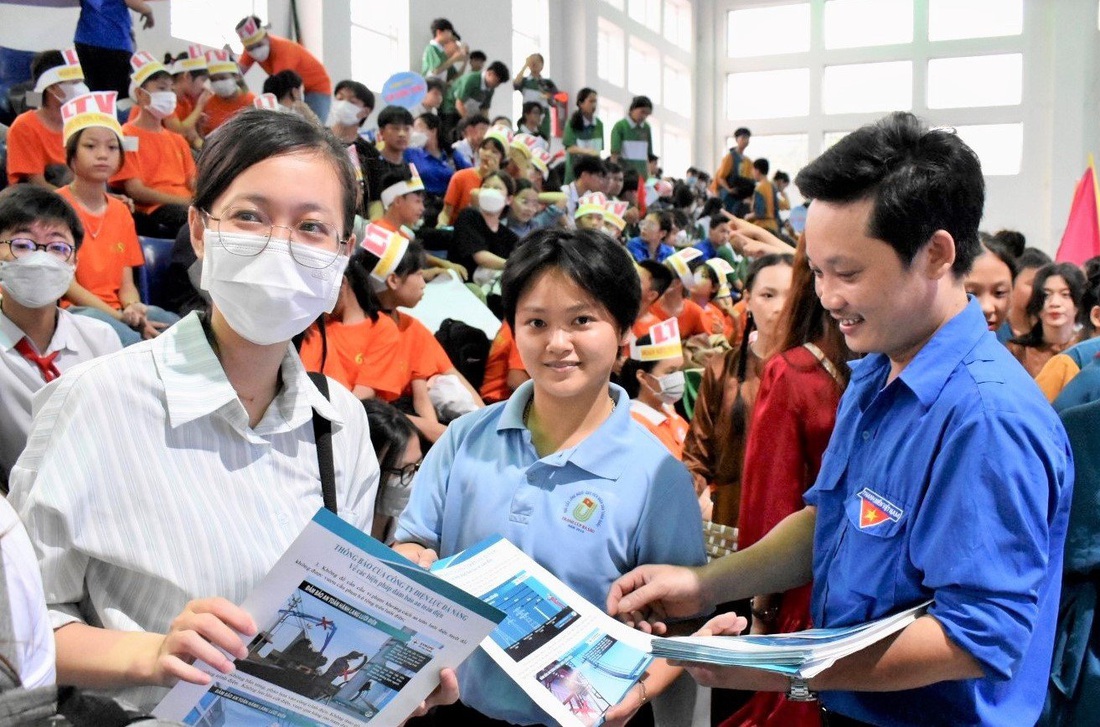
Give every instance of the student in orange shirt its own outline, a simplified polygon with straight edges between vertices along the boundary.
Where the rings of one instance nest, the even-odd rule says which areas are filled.
[[[372,268],[367,265],[367,251],[360,249],[349,260],[336,304],[331,314],[324,316],[324,333],[320,329],[320,323],[315,323],[307,331],[299,354],[307,371],[319,371],[340,382],[361,400],[378,397],[391,402],[399,396],[404,383],[396,363],[399,341],[398,328],[388,316],[381,315],[377,299],[370,291]]]
[[[177,101],[172,78],[165,66],[144,50],[132,55],[131,97],[140,108],[137,118],[123,127],[124,135],[137,138],[137,149],[126,154],[122,169],[111,180],[112,185],[121,186],[135,204],[134,220],[139,234],[153,237],[173,239],[186,223],[194,187],[195,163],[188,143],[182,136],[165,128],[164,121],[174,113]]]
[[[512,331],[508,323],[504,322],[493,341],[486,363],[485,375],[479,392],[482,399],[488,404],[506,400],[521,384],[530,379],[516,345]]]
[[[165,124],[168,129],[184,136],[195,150],[202,149],[202,137],[198,129],[207,105],[214,95],[209,86],[209,76],[206,57],[202,46],[192,44],[188,49],[175,57],[167,56],[165,63],[173,77],[173,87],[177,97],[177,105],[174,115],[165,119]]]
[[[323,64],[299,43],[270,34],[255,15],[240,20],[235,29],[246,51],[240,59],[241,72],[247,72],[255,62],[270,76],[285,70],[293,70],[303,78],[305,92],[305,102],[321,120],[327,120],[332,98],[332,82]]]
[[[84,235],[76,265],[75,277],[66,294],[65,304],[73,306],[71,312],[96,318],[110,324],[125,347],[151,337],[179,319],[174,314],[142,303],[134,279],[133,269],[145,263],[129,209],[123,202],[107,194],[107,182],[122,164],[123,131],[115,115],[115,93],[111,91],[86,94],[66,103],[63,108],[66,158],[73,175],[72,183],[57,192],[73,206],[84,227]]]
[[[47,179],[47,175],[60,184],[56,171],[64,170],[60,176],[68,178],[62,134],[63,123],[60,110],[63,103],[88,91],[75,51],[70,49],[64,52],[53,50],[43,51],[35,56],[31,65],[32,76],[35,82],[34,95],[40,97],[39,107],[20,114],[13,122],[6,137],[8,184],[27,182],[51,189],[58,186]]]
[[[206,104],[205,119],[200,125],[200,131],[204,138],[208,136],[237,113],[252,106],[256,95],[244,88],[240,68],[229,50],[212,50],[207,52],[207,65],[211,88],[213,95]]]
[[[458,171],[451,177],[444,198],[444,207],[438,218],[438,226],[443,227],[453,224],[459,213],[474,201],[473,190],[479,189],[483,180],[491,174],[499,171],[507,153],[506,146],[499,138],[487,135],[478,147],[478,166]]]
[[[662,321],[650,310],[670,286],[674,277],[670,268],[661,263],[649,259],[636,263],[636,268],[638,273],[642,291],[640,312],[632,328],[633,335],[637,338],[647,335],[650,327]]]
[[[694,271],[694,283],[690,291],[691,300],[700,306],[703,311],[705,328],[711,331],[720,331],[733,346],[740,340],[741,329],[734,317],[729,281],[734,274],[734,270],[725,260],[716,257],[703,262],[698,259],[692,262],[700,264],[692,266]]]
[[[663,263],[674,273],[669,287],[650,308],[649,312],[660,321],[673,317],[677,318],[681,336],[686,339],[699,334],[721,333],[721,329],[715,330],[708,328],[708,322],[700,306],[685,296],[685,290],[689,291],[694,281],[694,275],[691,271],[688,263],[702,254],[694,248],[685,248],[669,256]]]
[[[677,460],[682,460],[684,440],[690,428],[689,423],[677,413],[674,406],[683,396],[685,385],[683,370],[683,352],[675,318],[654,325],[649,334],[643,336],[630,346],[629,356],[624,364],[618,381],[630,397],[632,418],[653,434]],[[662,325],[667,333],[664,343],[654,343],[654,339],[661,340],[660,332]]]
[[[396,324],[401,336],[396,367],[402,376],[401,398],[408,401],[410,419],[425,438],[434,443],[444,432],[447,426],[441,422],[430,390],[441,381],[439,377],[455,377],[448,380],[466,391],[474,407],[484,407],[483,402],[477,392],[458,371],[431,332],[415,318],[396,309],[415,307],[423,297],[425,283],[422,270],[424,265],[423,250],[418,244],[376,225],[369,225],[362,244],[367,253],[366,264],[372,266],[372,290],[382,311]]]

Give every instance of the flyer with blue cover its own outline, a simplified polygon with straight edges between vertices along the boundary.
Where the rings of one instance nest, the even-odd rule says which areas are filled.
[[[399,725],[439,683],[440,669],[457,667],[503,619],[506,614],[421,568],[322,508],[241,607],[252,615],[261,630],[248,643],[248,656],[235,661],[235,670],[226,676],[206,666],[212,680],[209,685],[177,684],[154,711],[157,717],[178,720],[188,725],[287,726],[291,727],[381,725]]]

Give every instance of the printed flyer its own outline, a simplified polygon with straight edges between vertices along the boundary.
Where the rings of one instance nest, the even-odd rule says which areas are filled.
[[[650,636],[623,625],[586,601],[509,542],[497,536],[432,565],[433,572],[506,614],[504,621],[480,645],[531,698],[561,725],[590,727],[602,723],[605,711],[617,704],[640,679],[653,659],[649,653]]]
[[[205,667],[214,680],[208,686],[178,683],[154,711],[158,717],[206,727],[229,725],[236,727],[399,725],[438,684],[439,670],[460,665],[506,614],[422,569],[322,508],[252,594],[240,605],[253,616],[261,631],[248,643],[248,657],[236,660],[236,670],[227,676]]]

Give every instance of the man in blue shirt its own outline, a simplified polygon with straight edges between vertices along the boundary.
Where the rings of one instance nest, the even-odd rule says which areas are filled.
[[[667,257],[675,252],[675,248],[665,241],[672,229],[673,222],[670,213],[661,211],[651,211],[641,222],[639,226],[639,236],[627,241],[626,248],[637,262],[648,260],[663,262]]]
[[[1040,712],[1049,675],[1073,472],[1065,431],[1034,383],[987,331],[977,302],[967,298],[962,280],[978,250],[977,230],[984,201],[984,184],[977,156],[950,130],[926,130],[912,114],[897,113],[851,134],[800,172],[797,186],[812,200],[806,226],[806,252],[821,302],[838,323],[850,349],[868,355],[855,364],[815,486],[806,494],[807,507],[783,521],[759,543],[702,569],[643,567],[616,582],[608,599],[609,611],[628,615],[647,607],[662,618],[700,613],[717,603],[757,594],[781,592],[814,579],[812,610],[816,626],[841,627],[876,619],[931,600],[928,612],[904,629],[807,680],[742,669],[691,668],[694,677],[709,685],[787,692],[789,698],[821,698],[830,725],[1033,724]],[[704,628],[728,634],[744,627],[745,620],[727,613]]]

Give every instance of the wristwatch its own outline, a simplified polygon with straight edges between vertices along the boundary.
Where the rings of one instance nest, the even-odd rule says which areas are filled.
[[[808,702],[817,700],[817,693],[811,690],[806,679],[796,676],[791,676],[789,679],[789,684],[786,697],[789,701],[798,702]]]

